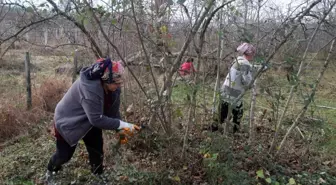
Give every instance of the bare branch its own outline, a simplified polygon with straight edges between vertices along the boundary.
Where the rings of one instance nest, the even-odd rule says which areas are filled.
[[[16,37],[22,32],[26,29],[34,25],[50,20],[57,16],[58,15],[54,15],[54,16],[46,18],[36,21],[32,22],[29,24],[24,26],[18,31],[14,34],[2,40],[0,40],[0,45],[5,42],[11,39]]]
[[[291,87],[290,92],[287,99],[284,110],[280,116],[280,117],[276,126],[276,131],[271,144],[269,151],[271,151],[275,145],[276,140],[278,135],[278,131],[281,125],[283,119],[285,115],[289,105],[289,103],[292,99],[295,87],[297,87],[299,84],[301,73],[303,69],[303,64],[308,52],[308,50],[318,31],[321,25],[327,16],[336,4],[336,0],[331,6],[329,10],[324,15],[319,22],[314,31],[314,32],[311,37],[304,53],[301,62],[300,60],[300,65],[297,73],[296,76],[299,80]]]
[[[292,28],[289,33],[287,33],[282,41],[276,46],[274,50],[266,60],[265,63],[268,64],[275,54],[283,45],[283,44],[287,42],[287,41],[296,29],[297,28],[299,24],[295,24]],[[256,79],[260,76],[264,69],[262,68],[258,70],[255,76],[255,78],[253,78],[250,84],[244,89],[243,93],[240,94],[233,103],[234,104],[236,104],[244,95],[247,89],[250,89]],[[297,22],[300,22],[306,14],[308,14],[312,8],[316,6],[317,4],[321,2],[321,0],[315,0],[302,14],[298,14],[300,15],[297,20]]]
[[[94,51],[97,58],[102,57],[102,52],[100,48],[96,42],[93,38],[91,34],[86,30],[85,26],[77,21],[72,17],[66,14],[66,12],[61,11],[54,1],[52,0],[47,0],[53,7],[58,14],[63,16],[67,19],[72,22],[86,35],[90,42],[93,46],[95,50]]]
[[[210,10],[211,7],[213,6],[214,0],[210,0],[208,3],[208,5],[205,9],[205,10],[198,20],[192,28],[189,34],[187,39],[181,49],[181,51],[180,53],[174,61],[171,68],[170,68],[168,76],[166,81],[163,85],[160,91],[160,96],[162,96],[163,92],[166,90],[167,86],[171,83],[172,77],[175,72],[178,68],[181,60],[192,39],[193,39],[201,25],[203,21],[207,15]]]
[[[329,50],[328,55],[323,66],[323,68],[319,74],[317,79],[316,80],[310,95],[307,102],[306,102],[304,106],[301,110],[299,114],[297,116],[295,120],[291,126],[287,131],[286,134],[282,140],[280,144],[276,153],[276,155],[279,153],[283,146],[287,138],[293,129],[298,125],[299,121],[306,112],[315,95],[316,91],[317,88],[325,72],[330,61],[330,56],[334,46],[335,40],[333,40]]]
[[[133,16],[135,23],[137,31],[138,37],[140,41],[141,46],[145,55],[145,56],[147,63],[149,66],[150,71],[152,78],[154,82],[155,88],[158,97],[159,99],[159,92],[156,79],[153,73],[153,72],[149,56],[148,55],[147,51],[144,45],[144,42],[140,33],[140,31],[138,23],[135,12],[134,8],[134,4],[133,0],[131,0],[131,4],[132,8]]]
[[[126,61],[117,47],[111,41],[106,34],[100,22],[97,17],[94,13],[92,8],[89,3],[85,0],[85,2],[89,8],[93,15],[93,17],[98,25],[103,35],[106,40],[114,49],[117,53],[123,63],[129,70],[129,71],[136,81],[142,91],[145,95],[148,100],[150,98],[144,89],[140,82],[137,78],[133,72],[129,67]]]

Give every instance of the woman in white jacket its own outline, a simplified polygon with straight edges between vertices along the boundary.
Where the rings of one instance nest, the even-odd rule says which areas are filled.
[[[242,43],[237,49],[239,55],[235,60],[221,88],[221,101],[219,105],[219,117],[220,123],[223,123],[228,116],[229,106],[230,105],[232,106],[233,124],[234,122],[233,132],[237,132],[239,129],[240,122],[243,115],[243,103],[239,100],[234,106],[233,104],[237,97],[238,98],[240,94],[244,92],[244,88],[245,88],[251,83],[253,75],[252,76],[254,66],[251,65],[250,62],[254,57],[256,51],[254,46],[248,43]],[[212,130],[218,130],[218,126],[212,126]]]

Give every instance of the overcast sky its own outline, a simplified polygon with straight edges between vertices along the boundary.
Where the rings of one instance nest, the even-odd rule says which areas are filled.
[[[307,0],[263,0],[263,2],[266,2],[261,11],[261,16],[263,17],[262,13],[263,14],[267,17],[269,13],[272,13],[272,10],[268,7],[270,7],[274,8],[278,10],[280,9],[282,13],[282,14],[286,14],[288,10],[288,5],[290,5],[291,12],[296,6]],[[184,4],[187,6],[190,11],[188,12],[191,12],[193,5],[194,0],[186,0]],[[111,2],[111,0],[93,0],[91,1],[95,4],[106,5],[106,2]],[[20,1],[29,1],[35,4],[36,5],[38,5],[42,3],[47,2],[46,0],[17,0]],[[181,11],[180,10],[174,12],[176,16],[180,15]],[[53,0],[58,4],[59,4],[60,0]],[[5,2],[8,1],[17,1],[15,0],[4,0]],[[176,6],[174,6],[176,11],[176,8],[180,8],[182,7]],[[63,2],[67,2],[69,0],[62,0]],[[149,2],[153,0],[144,0],[145,1]],[[242,2],[241,0],[237,0],[237,2]],[[116,1],[122,2],[122,0],[118,0]],[[173,2],[177,2],[177,0],[173,0]],[[301,8],[297,9],[300,10]],[[256,2],[256,0],[253,1]]]
[[[287,7],[287,5],[291,4],[291,6],[296,6],[302,3],[304,1],[302,0],[268,0],[271,2],[279,6],[283,7]]]
[[[286,7],[290,2],[293,5],[297,5],[302,2],[304,1],[302,0],[266,0],[268,1],[269,4],[274,4],[282,7]],[[44,2],[46,2],[46,0],[28,0],[35,3],[33,4],[38,4]],[[100,0],[91,0],[94,2],[103,2]],[[55,2],[59,2],[61,0],[55,0]],[[109,0],[108,0],[104,0],[102,1],[109,2]],[[178,0],[172,0],[175,2]],[[193,1],[194,0],[190,1],[193,2]],[[62,0],[65,1],[67,0]],[[5,1],[7,0],[3,0]],[[265,1],[267,1],[265,0],[263,0]]]

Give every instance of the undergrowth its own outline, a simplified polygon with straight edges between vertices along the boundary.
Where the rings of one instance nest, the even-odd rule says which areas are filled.
[[[2,103],[0,106],[0,143],[1,143],[17,136],[25,134],[29,132],[30,128],[37,124],[46,122],[48,123],[57,104],[63,96],[69,86],[66,79],[60,79],[48,78],[43,80],[41,84],[33,89],[32,102],[32,106],[31,110],[27,110],[25,104],[26,100],[24,96],[13,99],[2,98]]]
[[[54,112],[55,109],[57,104],[62,98],[70,86],[70,80],[66,78],[60,78],[50,77],[46,79],[45,79],[38,88],[36,88],[34,93],[33,100],[33,105],[40,108],[45,111],[50,112]]]
[[[277,159],[267,155],[266,135],[269,130],[260,128],[256,139],[263,142],[252,146],[247,144],[247,135],[242,133],[225,137],[219,132],[214,133],[193,128],[193,134],[189,138],[189,145],[183,157],[181,156],[182,146],[182,135],[174,135],[171,139],[148,130],[144,130],[130,140],[129,144],[118,147],[114,131],[104,132],[105,147],[105,171],[111,184],[221,184],[225,185],[234,184],[291,184],[294,180],[296,184],[308,185],[323,184],[334,184],[336,180],[335,176],[315,157],[318,153],[312,151],[307,154],[311,158],[298,158],[298,153],[305,148],[293,139],[291,145],[297,146],[295,150],[288,148]],[[46,131],[38,131],[34,136],[24,137],[12,145],[5,148],[0,154],[0,182],[7,184],[43,184],[44,175],[48,161],[55,149],[54,138]],[[72,159],[57,176],[57,181],[61,184],[94,184],[96,178],[90,173],[87,154],[84,144],[80,142]]]

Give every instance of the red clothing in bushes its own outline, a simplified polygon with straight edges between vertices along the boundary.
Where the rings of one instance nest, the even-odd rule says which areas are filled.
[[[190,73],[195,72],[197,71],[195,70],[192,62],[184,62],[181,66],[179,70],[180,75],[183,76],[189,75]]]

